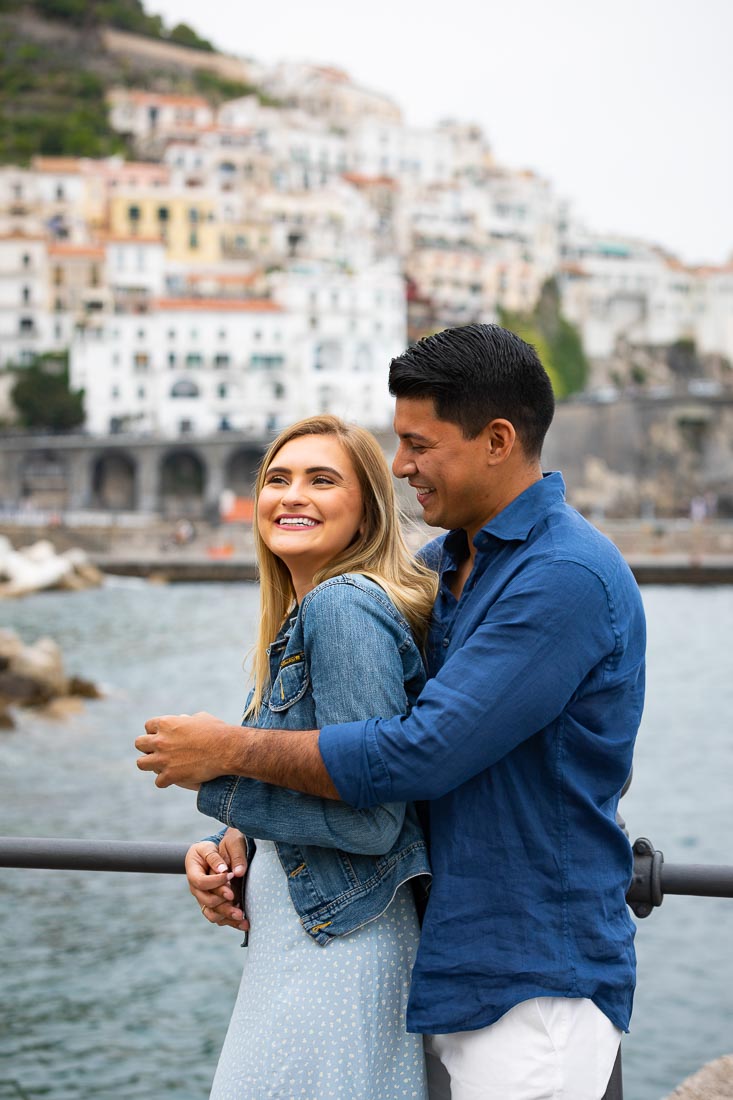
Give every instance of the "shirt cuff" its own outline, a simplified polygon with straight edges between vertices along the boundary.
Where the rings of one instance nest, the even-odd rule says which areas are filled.
[[[389,796],[389,776],[377,748],[376,735],[377,719],[326,726],[321,729],[318,744],[324,764],[342,800],[359,810],[392,800]]]

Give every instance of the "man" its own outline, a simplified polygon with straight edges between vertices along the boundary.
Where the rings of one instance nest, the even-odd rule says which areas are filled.
[[[363,806],[389,801],[426,800],[433,881],[412,981],[407,1028],[430,1036],[425,1045],[448,1069],[452,1100],[537,1100],[554,1095],[569,1100],[598,1100],[603,1096],[623,1030],[628,1028],[634,985],[633,926],[624,901],[633,863],[628,841],[614,819],[619,793],[629,772],[643,702],[645,626],[641,600],[633,578],[615,547],[566,504],[560,474],[542,475],[539,454],[555,408],[550,382],[533,348],[499,326],[472,325],[423,339],[390,364],[390,390],[396,397],[395,429],[400,441],[392,470],[415,488],[426,522],[451,531],[425,548],[424,557],[442,576],[429,643],[429,680],[411,714],[292,734],[228,726],[207,715],[152,719],[136,745],[145,753],[138,766],[156,772],[158,786],[203,784],[198,807],[226,822],[237,774]]]

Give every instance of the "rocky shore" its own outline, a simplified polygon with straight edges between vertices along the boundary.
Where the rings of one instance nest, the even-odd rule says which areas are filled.
[[[0,598],[19,597],[39,590],[51,588],[75,591],[100,585],[104,575],[90,560],[86,552],[76,547],[59,553],[51,541],[44,539],[15,550],[7,537],[0,535]]]
[[[684,1081],[665,1100],[733,1100],[733,1055],[726,1055],[709,1063]]]
[[[65,672],[60,646],[51,638],[40,638],[32,645],[26,645],[12,630],[0,630],[0,729],[12,729],[15,725],[13,707],[29,707],[40,709],[49,717],[62,717],[79,707],[81,698],[100,698],[100,693],[94,684],[77,676],[70,676]]]

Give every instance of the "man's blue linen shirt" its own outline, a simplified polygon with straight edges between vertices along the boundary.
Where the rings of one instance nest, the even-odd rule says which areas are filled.
[[[619,793],[631,769],[633,746],[643,706],[645,630],[643,609],[637,585],[617,549],[565,502],[563,477],[553,472],[531,486],[477,533],[475,565],[457,602],[445,582],[468,551],[463,531],[451,532],[425,547],[424,558],[442,574],[429,643],[429,680],[410,715],[324,727],[319,742],[324,762],[343,800],[360,807],[401,800],[427,800],[433,882],[414,971],[407,1017],[408,1030],[440,1034],[489,1026],[518,1002],[540,996],[590,997],[617,1027],[628,1029],[635,979],[634,928],[624,899],[633,868],[629,842],[615,821]]]

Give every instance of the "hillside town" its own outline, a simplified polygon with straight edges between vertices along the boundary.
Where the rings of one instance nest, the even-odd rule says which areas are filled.
[[[414,337],[448,326],[531,313],[547,280],[555,280],[564,317],[576,327],[590,364],[586,395],[602,402],[630,389],[662,397],[681,381],[670,369],[669,348],[692,349],[698,367],[681,375],[690,392],[711,395],[728,388],[733,358],[733,263],[719,268],[688,268],[656,244],[598,234],[580,223],[547,179],[497,162],[481,127],[454,119],[424,130],[406,125],[398,105],[333,68],[293,64],[271,67],[221,57],[255,92],[215,106],[204,97],[116,87],[107,93],[110,125],[132,142],[138,160],[36,156],[28,167],[0,166],[0,416],[9,419],[10,367],[29,365],[41,354],[68,352],[70,386],[85,391],[85,430],[93,435],[132,433],[172,437],[235,430],[261,434],[314,411],[332,411],[380,429],[391,420],[384,365]],[[183,50],[113,32],[117,49]]]

